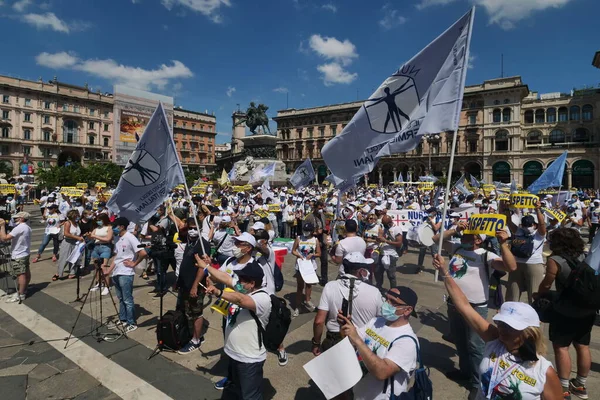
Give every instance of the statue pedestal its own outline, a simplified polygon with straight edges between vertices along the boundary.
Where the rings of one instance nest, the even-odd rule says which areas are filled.
[[[234,164],[237,174],[234,184],[239,185],[247,183],[254,170],[263,168],[275,162],[275,175],[268,178],[271,185],[283,185],[287,184],[287,180],[290,176],[286,172],[285,164],[282,161],[277,159],[276,150],[278,139],[275,135],[262,135],[257,135],[247,136],[240,139],[243,143],[243,149],[244,159],[238,161]]]

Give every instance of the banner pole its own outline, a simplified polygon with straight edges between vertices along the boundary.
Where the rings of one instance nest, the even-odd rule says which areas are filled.
[[[444,198],[444,202],[442,214],[442,220],[441,222],[439,243],[438,250],[438,255],[441,255],[444,240],[443,236],[445,228],[445,224],[447,215],[449,195],[451,190],[452,174],[454,162],[455,153],[458,131],[454,131],[449,166],[448,176]],[[434,277],[434,282],[437,282],[439,277],[439,271],[436,269]]]

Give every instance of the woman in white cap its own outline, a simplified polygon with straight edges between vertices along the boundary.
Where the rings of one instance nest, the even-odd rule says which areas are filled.
[[[507,398],[525,400],[563,400],[563,393],[558,376],[552,365],[543,355],[546,349],[544,336],[540,327],[540,322],[537,312],[528,304],[517,302],[505,302],[498,313],[493,318],[497,325],[490,323],[473,309],[462,291],[448,272],[444,258],[436,254],[433,263],[434,267],[439,270],[444,280],[446,289],[451,297],[457,310],[486,343],[482,361],[479,368],[480,378],[480,387],[478,391],[470,393],[469,400],[495,399],[503,399]]]

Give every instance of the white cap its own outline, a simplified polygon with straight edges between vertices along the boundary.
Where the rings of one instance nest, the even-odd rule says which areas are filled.
[[[500,312],[493,317],[493,321],[500,321],[505,323],[515,330],[521,331],[529,327],[540,327],[540,320],[536,311],[529,304],[518,302],[504,302],[501,307]]]
[[[374,210],[381,211],[382,211],[386,208],[382,205],[376,205],[378,206],[374,207]]]
[[[352,263],[361,264],[371,264],[375,261],[371,258],[365,258],[363,254],[359,252],[352,252],[347,254],[344,258],[344,260],[346,260]]]
[[[363,213],[368,214],[371,210],[370,206],[366,205],[367,206],[364,206],[361,210]]]
[[[240,235],[241,236],[234,237],[234,239],[240,242],[245,242],[251,244],[254,248],[256,245],[256,241],[254,237],[250,233],[246,232],[245,232]]]
[[[255,222],[252,226],[251,228],[254,230],[264,230],[265,228],[265,224],[261,222]]]
[[[453,212],[449,214],[449,217],[454,218],[460,218],[460,214],[456,212]]]
[[[225,217],[224,215],[221,219],[221,222],[231,222],[231,217],[227,215]]]
[[[549,194],[548,193],[545,197],[545,199],[549,199],[549,200],[553,199],[553,196]]]
[[[222,218],[218,216],[215,216],[213,220],[213,223],[216,224],[220,224],[222,222]]]

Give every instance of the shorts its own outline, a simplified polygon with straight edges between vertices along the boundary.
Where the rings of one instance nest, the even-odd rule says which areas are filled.
[[[15,259],[11,259],[12,277],[15,278],[18,276],[26,273],[30,266],[30,256],[28,255],[26,256],[21,258]]]
[[[25,202],[25,196],[18,195],[20,196],[17,196],[16,200],[16,204],[19,205],[23,205]]]
[[[198,290],[198,296],[194,298],[190,297],[189,292],[184,292],[180,291],[179,294],[180,300],[180,304],[190,323],[195,320],[203,316],[204,304],[203,306],[204,294]]]
[[[96,244],[98,245],[95,245],[91,255],[91,258],[96,259],[101,259],[99,258],[108,259],[111,257],[111,250],[110,246],[106,245]]]
[[[551,318],[549,329],[549,338],[552,343],[561,347],[568,347],[571,343],[575,343],[586,346],[590,345],[591,333],[596,317],[596,313],[580,318],[571,318],[555,312]]]

